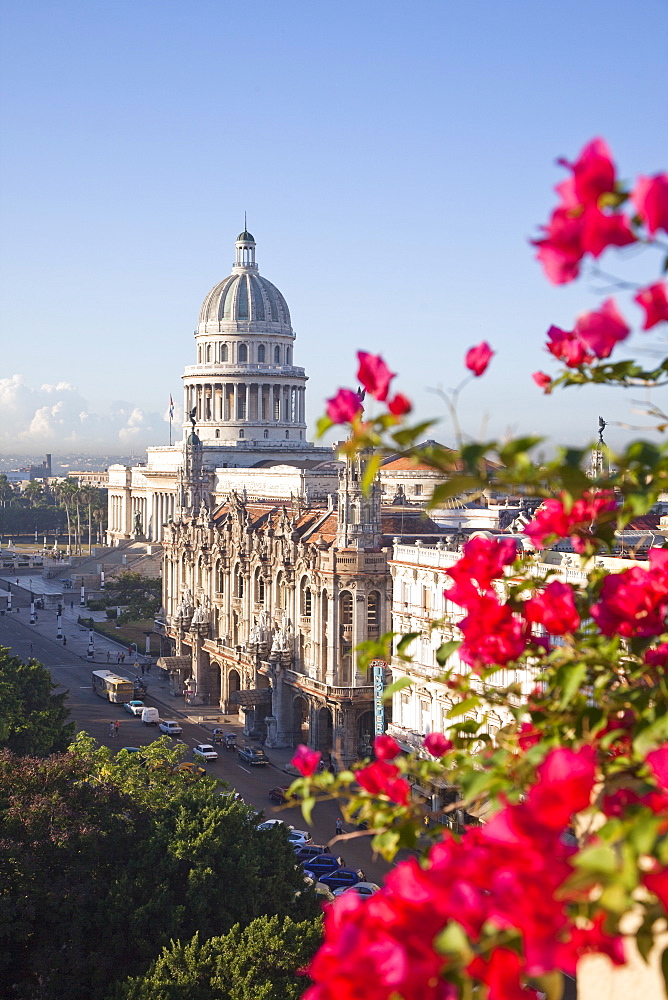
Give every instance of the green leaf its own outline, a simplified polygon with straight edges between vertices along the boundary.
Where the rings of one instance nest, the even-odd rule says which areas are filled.
[[[460,956],[463,960],[468,961],[470,956],[472,956],[472,952],[469,940],[461,924],[453,920],[451,920],[444,929],[436,937],[433,942],[435,949],[439,954]]]
[[[392,439],[403,448],[411,447],[418,438],[423,437],[426,432],[434,425],[435,421],[432,420],[421,423],[413,427],[403,428],[392,435]]]
[[[648,752],[668,737],[668,715],[663,715],[652,723],[646,728],[634,739],[633,744],[635,750],[642,758]]]
[[[316,426],[316,437],[319,438],[323,436],[335,423],[326,415],[322,415],[317,421]]]
[[[302,813],[307,824],[307,825],[311,825],[312,821],[312,811],[316,801],[315,797],[309,796],[302,800],[301,805]]]
[[[382,459],[382,455],[378,453],[374,453],[365,463],[364,472],[361,485],[362,491],[367,495],[375,479],[381,464]]]
[[[451,640],[440,645],[435,654],[437,662],[440,666],[445,666],[448,660],[459,648],[462,644],[461,641]]]
[[[397,653],[404,654],[408,646],[416,639],[420,637],[421,633],[417,632],[410,633],[405,633],[397,644]]]
[[[477,696],[471,696],[451,708],[446,715],[446,718],[454,718],[465,714],[469,711],[479,706],[481,702],[480,698]]]
[[[550,972],[539,976],[529,978],[530,984],[540,991],[546,994],[547,1000],[562,1000],[564,991],[564,982],[563,973],[557,969]]]
[[[411,678],[407,677],[403,677],[398,679],[384,689],[382,701],[387,702],[391,701],[393,694],[406,688],[411,686],[413,682]]]
[[[560,708],[565,708],[580,688],[587,672],[587,665],[582,662],[574,664],[568,664],[558,670],[557,675],[557,679],[561,689]]]
[[[666,995],[668,995],[668,947],[662,952],[661,959],[661,968],[663,976],[666,991]]]
[[[613,874],[617,869],[617,859],[614,851],[610,845],[606,844],[598,844],[591,847],[586,848],[574,857],[570,862],[575,866],[586,871],[604,874]]]

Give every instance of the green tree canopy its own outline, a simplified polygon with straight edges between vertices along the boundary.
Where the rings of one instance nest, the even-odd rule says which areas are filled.
[[[109,603],[128,607],[123,616],[126,620],[135,621],[149,619],[155,617],[161,607],[162,595],[162,584],[160,579],[149,578],[137,573],[123,572],[119,577],[108,582],[106,587]]]
[[[258,917],[245,928],[236,925],[225,935],[202,941],[197,933],[189,942],[172,941],[143,977],[134,978],[119,988],[116,1000],[298,1000],[311,980],[299,973],[310,962],[322,939],[322,918],[295,922],[288,917],[282,919],[274,917]]]
[[[9,649],[0,646],[0,747],[9,749],[18,754],[28,754],[41,757],[52,753],[66,750],[74,734],[74,724],[66,721],[69,713],[65,705],[66,693],[53,695],[54,685],[48,670],[35,660],[24,663],[17,657],[11,655]]]
[[[220,794],[213,778],[196,779],[159,765],[177,760],[180,752],[161,739],[141,755],[109,751],[81,733],[69,754],[42,761],[8,754],[0,757],[0,972],[9,1000],[107,1000],[113,987],[130,976],[142,976],[169,941],[190,940],[198,931],[201,940],[228,934],[236,923],[243,928],[262,915],[301,920],[317,916],[318,906],[313,892],[304,892],[303,875],[297,868],[286,836],[258,830],[255,810]]]

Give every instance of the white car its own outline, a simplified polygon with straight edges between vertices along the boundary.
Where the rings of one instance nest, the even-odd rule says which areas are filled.
[[[377,883],[361,881],[351,886],[338,888],[334,890],[334,896],[338,896],[347,893],[356,893],[365,898],[373,895],[380,890],[380,887]]]
[[[159,729],[164,733],[171,736],[180,735],[182,732],[182,728],[176,721],[170,720],[164,720],[159,723]]]
[[[311,836],[308,831],[292,829],[289,831],[288,838],[289,842],[293,845],[303,846],[311,842]]]
[[[258,830],[268,830],[272,829],[276,826],[286,826],[289,831],[293,831],[294,828],[291,825],[280,819],[272,819],[264,821],[258,825]]]
[[[194,746],[192,751],[193,755],[208,760],[215,760],[218,758],[218,754],[210,744],[201,744]]]

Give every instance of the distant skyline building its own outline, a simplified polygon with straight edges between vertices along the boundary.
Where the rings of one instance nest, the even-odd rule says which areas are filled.
[[[332,481],[332,449],[315,446],[306,440],[305,401],[307,374],[293,363],[295,338],[287,302],[279,290],[258,272],[255,238],[245,228],[235,242],[235,260],[230,274],[214,286],[203,301],[195,334],[195,364],[186,366],[183,374],[184,416],[182,439],[173,445],[148,448],[146,465],[110,465],[108,541],[142,537],[149,541],[162,541],[164,524],[193,507],[193,497],[208,504],[210,496],[221,502],[239,483],[238,474],[227,481],[226,469],[254,469],[263,479],[268,468],[280,465],[300,469],[305,476],[312,470],[319,490],[318,464],[327,462],[327,486]]]

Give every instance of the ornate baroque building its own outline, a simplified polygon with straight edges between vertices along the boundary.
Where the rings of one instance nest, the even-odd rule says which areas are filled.
[[[257,728],[267,733],[267,746],[289,746],[303,742],[331,754],[340,767],[352,762],[373,735],[373,693],[371,678],[357,669],[354,647],[365,639],[376,637],[390,628],[391,582],[388,566],[389,538],[383,538],[378,484],[366,496],[361,491],[362,463],[360,459],[341,468],[336,502],[283,504],[270,500],[251,502],[235,493],[210,513],[204,505],[190,517],[179,517],[165,530],[164,557],[165,630],[175,654],[162,660],[176,691],[183,690],[190,704],[219,704],[226,712],[244,711],[247,731]]]

